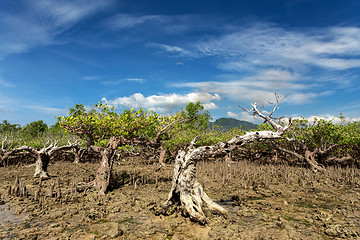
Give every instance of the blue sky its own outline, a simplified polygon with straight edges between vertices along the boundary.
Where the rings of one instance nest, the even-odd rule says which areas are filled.
[[[360,120],[360,0],[337,1],[331,0],[286,0],[208,1],[198,0],[168,1],[62,0],[1,0],[0,5],[0,121],[7,120],[13,123],[25,124],[32,121],[43,120],[49,124],[54,124],[56,115],[66,115],[69,109],[79,103],[89,107],[100,101],[114,105],[119,109],[131,107],[144,107],[164,114],[173,113],[190,102],[201,101],[214,118],[229,117],[253,121],[247,113],[240,110],[239,105],[250,108],[253,102],[261,104],[273,99],[274,92],[288,96],[278,110],[278,115],[297,117],[302,116],[309,118],[315,116],[326,118],[338,117],[341,112],[351,120]]]

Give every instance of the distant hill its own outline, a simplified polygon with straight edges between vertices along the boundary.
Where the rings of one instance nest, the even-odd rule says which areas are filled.
[[[220,118],[215,121],[216,122],[211,122],[210,125],[211,128],[215,126],[216,125],[220,127],[223,131],[227,131],[232,129],[236,127],[241,127],[242,130],[249,131],[249,130],[257,128],[257,124],[254,124],[250,122],[246,121],[239,120],[232,118]]]

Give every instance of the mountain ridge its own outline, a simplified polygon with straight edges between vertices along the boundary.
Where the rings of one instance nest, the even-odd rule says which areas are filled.
[[[247,131],[258,128],[257,127],[257,124],[252,123],[244,120],[240,120],[232,118],[227,118],[223,117],[223,118],[216,119],[216,121],[214,122],[210,122],[210,123],[209,127],[212,128],[215,126],[219,126],[222,131],[228,131],[236,127],[241,127],[242,130]]]

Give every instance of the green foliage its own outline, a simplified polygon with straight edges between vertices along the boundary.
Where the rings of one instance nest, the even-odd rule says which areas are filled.
[[[169,117],[165,122],[173,122],[180,121],[174,125],[168,133],[163,139],[165,148],[166,148],[175,154],[179,149],[182,149],[189,145],[192,140],[196,137],[198,137],[197,145],[208,145],[214,142],[220,133],[218,130],[210,131],[208,129],[211,117],[209,111],[205,111],[203,106],[199,101],[195,103],[190,102],[185,109],[181,109],[181,111],[173,116]],[[206,137],[211,135],[213,137]]]
[[[69,113],[69,115],[76,117],[77,116],[82,115],[86,113],[86,110],[83,104],[76,104],[74,108],[70,108]]]
[[[190,102],[186,107],[185,117],[188,119],[186,128],[200,130],[204,130],[208,128],[211,117],[209,113],[209,111],[204,111],[204,107],[199,101],[195,103]]]
[[[48,128],[47,124],[42,121],[44,120],[39,120],[37,121],[31,122],[24,127],[22,129],[23,134],[28,135],[32,137],[36,137],[44,133]]]
[[[352,153],[356,155],[359,150],[360,144],[360,122],[351,122],[347,124],[334,124],[331,120],[327,121],[323,119],[316,118],[312,121],[311,121],[302,117],[301,118],[292,120],[292,126],[285,133],[282,139],[276,140],[279,145],[284,148],[298,153],[303,154],[306,149],[313,151],[317,149],[324,151],[331,148],[331,155],[339,157]],[[252,145],[252,147],[262,151],[271,150],[271,146],[265,142],[260,142]],[[257,131],[266,130],[273,130],[270,124],[262,124],[258,126]]]
[[[1,122],[0,125],[0,133],[11,132],[13,132],[17,131],[21,129],[21,126],[18,124],[12,124],[7,121],[8,120],[3,120],[2,124]]]
[[[225,132],[219,129],[215,128],[211,130],[201,130],[185,129],[180,131],[169,140],[165,142],[165,147],[172,152],[176,152],[180,149],[185,149],[195,137],[197,137],[196,146],[208,146],[213,145],[219,142],[225,142],[230,140],[237,135],[244,135],[246,131],[243,131],[239,128],[234,128],[229,131]]]
[[[295,139],[295,144],[299,143],[304,145],[311,150],[316,148],[325,149],[333,145],[337,145],[341,146],[345,144],[349,140],[346,135],[347,130],[348,126],[341,125],[337,124],[333,124],[332,121],[328,121],[321,119],[316,118],[311,123],[309,120],[302,118],[293,121],[293,124],[289,131],[285,135],[285,137]]]
[[[59,126],[89,142],[89,145],[98,145],[103,146],[107,140],[112,136],[118,136],[126,140],[130,140],[136,137],[143,136],[149,138],[154,137],[156,129],[158,129],[160,124],[159,119],[159,114],[152,111],[141,109],[127,109],[122,112],[116,112],[114,107],[102,103],[98,103],[92,108],[86,111],[82,104],[77,104],[75,108],[71,108],[68,116],[57,117]]]
[[[43,148],[46,144],[55,143],[60,146],[61,145],[67,145],[69,140],[72,141],[79,140],[73,135],[64,131],[65,130],[55,124],[47,128],[47,125],[41,120],[27,124],[24,128],[17,127],[14,131],[10,130],[8,131],[0,132],[0,141],[6,140],[4,142],[4,149],[10,149],[15,148],[23,146],[28,146],[39,149]],[[16,126],[20,125],[14,124]]]
[[[143,137],[150,141],[166,141],[170,139],[175,135],[184,130],[189,131],[196,131],[193,134],[197,131],[204,131],[208,126],[210,118],[209,112],[204,110],[203,104],[198,103],[189,103],[186,108],[186,111],[182,110],[174,115],[170,116],[162,116],[152,111],[141,109],[126,109],[121,112],[116,112],[113,107],[100,103],[96,104],[93,108],[86,110],[83,105],[79,104],[70,109],[68,116],[57,117],[59,126],[76,135],[85,140],[88,140],[90,145],[97,145],[102,146],[106,145],[107,140],[112,136],[117,136],[123,139],[123,144],[127,144],[136,138]]]

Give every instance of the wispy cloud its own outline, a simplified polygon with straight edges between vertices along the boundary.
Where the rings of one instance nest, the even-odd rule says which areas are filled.
[[[180,35],[185,33],[194,29],[208,29],[215,28],[215,24],[209,24],[199,20],[197,15],[188,14],[172,15],[151,15],[131,14],[119,13],[105,20],[102,25],[105,28],[114,31],[124,31],[135,30],[139,33],[149,35],[165,34],[176,35]]]
[[[54,37],[70,28],[86,17],[98,11],[107,7],[111,4],[111,0],[97,1],[89,1],[81,0],[67,1],[63,0],[57,1],[44,0],[32,1],[24,1],[16,1],[17,11],[6,11],[6,9],[0,10],[0,20],[1,24],[0,31],[0,59],[4,58],[8,54],[24,52],[31,48],[39,46],[59,43]]]
[[[221,81],[197,82],[175,83],[171,86],[183,88],[187,87],[199,89],[203,91],[215,94],[219,94],[222,96],[228,97],[235,100],[250,100],[262,104],[267,102],[273,98],[274,92],[278,92],[283,95],[289,95],[288,101],[297,104],[302,104],[310,102],[314,98],[320,94],[308,91],[311,86],[312,85],[301,83],[301,77],[294,73],[285,70],[275,69],[268,69],[259,72],[259,73],[252,76],[243,77],[239,76],[231,76],[235,80]],[[306,94],[302,92],[306,90]]]
[[[11,88],[15,87],[15,84],[12,83],[3,79],[0,77],[0,86],[7,87],[7,88]]]
[[[258,120],[256,117],[249,113],[244,111],[238,112],[240,113],[236,113],[229,111],[227,112],[227,116],[233,118],[245,121],[252,122],[259,122],[259,118]]]
[[[102,101],[108,104],[116,106],[120,106],[136,108],[143,107],[147,109],[153,110],[157,112],[166,113],[173,112],[177,110],[182,107],[184,107],[190,102],[195,102],[200,101],[204,105],[205,109],[212,109],[217,108],[216,104],[211,101],[219,101],[222,98],[217,94],[211,94],[204,92],[194,92],[192,93],[184,94],[184,95],[173,93],[175,94],[171,94],[153,95],[146,97],[140,93],[136,93],[128,97],[120,97],[113,100],[108,100],[103,97]]]
[[[1,94],[0,97],[0,112],[4,112],[8,113],[15,112],[16,107],[18,103],[18,100],[7,97],[6,97]]]
[[[196,57],[196,55],[195,53],[185,49],[177,46],[173,46],[164,44],[152,43],[147,44],[147,46],[151,47],[158,48],[172,54],[174,54],[186,57]]]
[[[116,30],[129,29],[142,24],[151,22],[160,24],[167,23],[171,21],[171,17],[162,15],[145,15],[123,14],[117,14],[108,19],[107,19],[105,24],[109,29]]]
[[[66,115],[66,114],[68,110],[63,108],[50,107],[42,105],[25,105],[24,108],[35,110],[35,111],[40,113],[49,115],[53,116],[60,115]]]
[[[84,80],[89,81],[100,80],[104,78],[104,76],[92,75],[88,75],[90,76],[85,76],[81,78]]]
[[[131,82],[144,83],[146,80],[142,78],[127,78],[126,80]]]
[[[114,86],[124,84],[125,81],[132,82],[141,83],[145,83],[146,81],[146,79],[142,78],[121,78],[123,79],[111,80],[102,81],[101,84],[109,86]]]
[[[215,57],[220,62],[217,66],[220,70],[231,73],[230,77],[223,78],[219,77],[220,81],[176,83],[172,85],[178,87],[188,87],[211,93],[217,93],[238,100],[250,100],[262,103],[272,98],[274,91],[288,96],[287,101],[297,104],[308,104],[318,97],[331,94],[333,89],[323,82],[329,82],[343,88],[350,85],[350,82],[359,77],[344,77],[345,70],[360,68],[360,27],[332,27],[317,29],[284,29],[273,24],[263,23],[255,23],[247,26],[238,28],[232,32],[221,34],[217,37],[208,37],[207,39],[177,46],[171,46],[164,44],[155,44],[151,45],[172,54],[177,54],[184,57],[189,56],[196,58]]]
[[[332,27],[320,29],[316,29],[288,30],[268,24],[255,24],[251,26],[242,28],[238,31],[215,38],[195,43],[193,49],[203,56],[220,56],[229,59],[235,60],[228,63],[227,69],[242,71],[250,67],[267,66],[278,66],[296,68],[298,64],[303,65],[307,65],[336,70],[343,70],[360,67],[360,28],[354,27]]]

